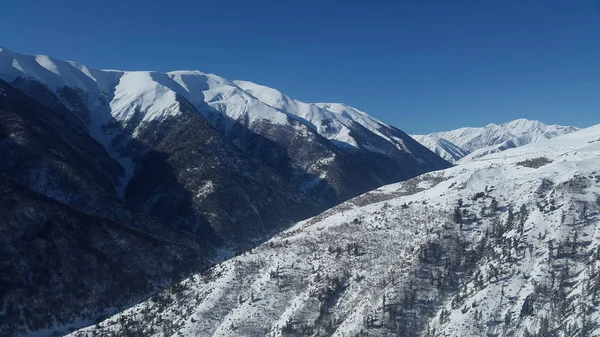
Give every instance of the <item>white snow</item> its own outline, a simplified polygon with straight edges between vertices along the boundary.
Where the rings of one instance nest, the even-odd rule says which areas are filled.
[[[161,119],[167,116],[176,115],[180,113],[179,103],[176,99],[176,93],[164,84],[157,82],[152,73],[148,72],[127,72],[124,73],[115,89],[114,97],[110,104],[112,116],[117,120],[122,121],[127,121],[133,117],[137,113],[141,114],[142,121],[151,121],[157,119]]]
[[[214,191],[214,186],[213,182],[209,180],[204,185],[199,188],[196,194],[195,198],[199,199],[203,199],[204,198]]]
[[[410,135],[417,141],[432,151],[448,161],[455,162],[459,160],[469,154],[469,151],[465,150],[445,139],[435,135]]]
[[[271,88],[247,81],[234,81],[238,86],[267,105],[271,106],[294,115],[325,138],[337,141],[358,149],[358,142],[351,134],[353,128],[352,123],[356,123],[396,146],[397,142],[379,131],[380,128],[390,128],[388,125],[374,118],[363,112],[344,104],[336,103],[307,103],[293,99],[275,89]],[[375,152],[385,152],[378,148],[363,144],[363,148]]]

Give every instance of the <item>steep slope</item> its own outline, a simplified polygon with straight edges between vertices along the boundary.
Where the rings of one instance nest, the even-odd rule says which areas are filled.
[[[128,155],[137,163],[136,173],[126,188],[125,200],[139,210],[153,215],[182,230],[196,234],[218,245],[222,239],[234,249],[251,243],[253,239],[267,238],[294,220],[305,218],[319,207],[283,179],[276,172],[250,156],[246,155],[220,134],[188,103],[181,100],[181,116],[159,122],[155,121],[142,124],[136,129],[136,137],[122,148],[121,153]],[[139,148],[152,149],[147,151]]]
[[[377,136],[405,151],[407,146],[403,144],[404,139],[399,134],[395,137],[390,134],[394,128],[362,112],[343,104],[331,103],[305,103],[294,99],[274,89],[247,81],[234,81],[235,84],[264,103],[270,106],[298,117],[321,135],[330,140],[336,145],[343,149],[351,147],[356,149],[363,148],[367,150],[378,152],[383,150],[368,142],[368,139],[360,138],[354,126],[358,124],[372,133],[371,138]]]
[[[3,159],[0,163],[0,172],[38,192],[82,210],[98,214],[106,213],[114,214],[117,207],[115,186],[118,182],[119,176],[123,174],[122,169],[106,152],[103,147],[88,136],[87,131],[83,126],[68,119],[69,112],[57,102],[57,110],[51,110],[33,101],[0,79],[0,155]],[[54,97],[50,92],[38,91],[46,97]]]
[[[0,233],[1,274],[0,279],[0,336],[13,336],[30,331],[59,331],[67,326],[80,327],[88,324],[107,311],[114,312],[114,308],[127,306],[164,287],[206,267],[215,253],[213,245],[177,231],[152,217],[139,214],[126,207],[118,197],[115,187],[123,170],[106,152],[104,148],[89,136],[85,127],[68,117],[74,117],[51,93],[38,87],[36,91],[57,104],[54,111],[32,100],[5,82],[0,80]]]
[[[432,133],[427,135],[414,135],[413,137],[426,146],[444,158],[452,162],[456,162],[469,154],[468,160],[472,160],[483,156],[490,153],[500,152],[510,148],[521,146],[537,141],[549,139],[576,131],[579,129],[571,126],[547,125],[538,121],[523,119],[518,119],[513,121],[498,125],[493,123],[483,127],[467,127],[449,131]],[[463,162],[467,161],[466,157]]]
[[[343,104],[335,103],[306,103],[292,98],[272,88],[245,81],[233,81],[237,86],[266,105],[283,112],[290,116],[305,128],[299,135],[297,130],[288,130],[285,134],[295,134],[305,151],[298,153],[297,146],[281,141],[281,131],[265,133],[263,127],[264,123],[258,120],[246,122],[250,129],[276,142],[283,144],[288,153],[294,153],[292,166],[301,167],[314,161],[309,155],[330,158],[327,165],[321,165],[314,174],[332,178],[334,190],[353,185],[351,181],[360,181],[364,184],[358,188],[340,193],[336,201],[344,200],[359,193],[364,192],[382,184],[403,180],[423,172],[447,167],[448,164],[427,150],[403,132],[374,118],[363,112]],[[305,142],[308,133],[311,141]]]
[[[156,217],[138,214],[120,200],[115,189],[124,170],[109,155],[103,146],[90,137],[84,124],[72,119],[74,115],[44,86],[31,86],[28,93],[44,98],[54,110],[32,100],[0,79],[0,172],[3,180],[1,232],[3,232],[2,253],[3,266],[1,308],[25,306],[20,310],[4,310],[0,324],[0,335],[14,336],[18,331],[61,331],[67,327],[88,324],[106,311],[130,305],[155,291],[207,266],[216,255],[217,237],[249,244],[248,238],[257,237],[257,230],[250,231],[246,223],[263,222],[261,235],[267,236],[278,229],[277,225],[292,217],[303,218],[311,205],[298,192],[298,201],[281,193],[285,185],[271,170],[244,154],[213,129],[197,111],[180,112],[182,123],[153,129],[149,136],[146,126],[137,130],[143,140],[121,139],[120,151],[128,151],[139,164],[135,177],[128,186],[127,203],[138,210]],[[242,205],[250,201],[254,209],[227,213],[214,209],[216,205]],[[189,198],[185,184],[205,187]],[[199,212],[214,213],[209,223],[196,217]],[[198,233],[193,238],[171,227]],[[121,125],[110,124],[112,128],[124,129]],[[187,137],[198,132],[201,136]],[[56,201],[46,200],[43,195]]]
[[[48,336],[55,332],[68,332],[68,327],[77,328],[91,324],[100,317],[104,317],[141,300],[159,289],[181,280],[192,272],[201,270],[211,263],[204,258],[211,253],[186,236],[163,227],[150,217],[133,214],[128,222],[117,222],[81,212],[31,191],[0,174],[0,215],[0,254],[1,258],[0,293],[0,336],[28,335],[33,332],[38,336]],[[159,236],[139,229],[154,226],[160,227]]]
[[[414,139],[422,144],[441,157],[453,163],[467,156],[470,152],[445,139],[438,136],[430,135],[411,135]]]
[[[75,332],[69,336],[118,336],[128,334],[194,336],[368,336],[524,336],[534,334],[541,336],[595,335],[600,333],[598,308],[600,257],[600,171],[600,125],[571,134],[498,153],[442,171],[428,173],[406,182],[386,186],[358,197],[294,226],[265,243],[204,273],[196,275],[164,292],[97,325]]]
[[[339,104],[311,104],[306,106],[327,117],[308,119],[303,103],[289,99],[290,105],[275,104],[251,88],[249,82],[233,82],[215,75],[192,71],[177,71],[166,73],[139,71],[134,72],[98,70],[74,62],[57,60],[46,56],[23,55],[4,49],[0,51],[0,77],[39,102],[52,108],[63,107],[70,112],[74,124],[83,125],[90,133],[125,170],[117,189],[120,196],[141,211],[150,213],[187,231],[227,241],[233,246],[244,245],[253,239],[263,239],[279,228],[378,186],[410,178],[424,172],[444,168],[450,165],[397,129],[382,123],[355,109]],[[340,133],[336,136],[317,130],[328,122]],[[226,193],[226,189],[233,186],[234,193]]]
[[[71,111],[71,124],[77,126],[79,132],[93,136],[125,169],[118,167],[120,179],[113,180],[111,186],[130,205],[140,211],[154,215],[180,229],[194,233],[217,244],[219,240],[228,240],[232,246],[249,244],[252,239],[265,237],[293,220],[298,220],[323,207],[312,202],[293,186],[282,179],[279,173],[241,151],[213,128],[192,104],[172,89],[179,85],[167,75],[149,72],[98,71],[81,65],[40,56],[26,56],[3,50],[0,55],[1,77],[12,80],[11,84],[27,93],[31,97],[55,108],[62,107],[56,115],[69,116],[65,111]],[[120,214],[110,210],[109,203],[101,203],[106,214]],[[46,179],[56,179],[53,171],[40,176]],[[56,130],[46,130],[46,126],[39,126],[48,134],[62,134]],[[39,110],[40,117],[49,115],[48,110]],[[87,197],[77,196],[81,202],[90,203]],[[233,211],[225,211],[231,205],[237,205]]]

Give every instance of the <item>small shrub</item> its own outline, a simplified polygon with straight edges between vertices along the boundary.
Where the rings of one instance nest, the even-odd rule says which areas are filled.
[[[522,166],[525,167],[532,168],[536,169],[551,163],[553,162],[549,158],[543,157],[538,157],[536,158],[528,159],[521,162],[517,162],[516,165]]]
[[[477,192],[472,198],[473,201],[475,201],[481,198],[484,198],[485,196],[485,192]]]

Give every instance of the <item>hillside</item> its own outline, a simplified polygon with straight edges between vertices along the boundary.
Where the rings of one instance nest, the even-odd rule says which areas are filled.
[[[442,171],[425,174],[406,182],[386,186],[353,199],[313,218],[301,222],[262,245],[215,267],[97,325],[77,332],[70,336],[109,336],[140,332],[144,335],[268,336],[381,336],[385,335],[410,336],[570,336],[597,335],[598,308],[600,257],[598,232],[600,207],[600,125],[571,134],[498,153]]]

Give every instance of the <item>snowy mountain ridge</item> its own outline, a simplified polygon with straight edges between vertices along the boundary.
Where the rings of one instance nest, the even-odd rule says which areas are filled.
[[[524,119],[524,118],[501,124],[489,124],[483,127],[465,127],[450,131],[436,132],[425,135],[411,135],[418,141],[439,155],[452,162],[457,162],[462,159],[462,163],[490,153],[502,151],[506,149],[525,145],[530,143],[555,137],[573,132],[580,128],[570,126],[548,125],[539,121]]]
[[[300,222],[262,245],[181,283],[96,325],[73,333],[73,337],[118,336],[128,333],[149,336],[250,336],[474,336],[595,336],[600,333],[600,248],[600,124],[566,135],[493,154],[441,171],[427,173],[408,181],[385,186],[350,200],[313,218]]]
[[[165,73],[149,71],[98,70],[73,61],[64,61],[45,56],[24,55],[0,48],[0,78],[35,99],[46,96],[38,92],[48,90],[60,100],[51,104],[66,106],[88,129],[93,138],[105,146],[109,152],[127,170],[120,190],[124,191],[135,172],[136,165],[123,148],[122,139],[137,139],[142,128],[152,124],[156,127],[167,121],[187,118],[182,112],[195,110],[217,130],[241,149],[283,174],[296,186],[307,194],[331,205],[381,185],[406,179],[427,171],[446,167],[450,165],[400,130],[345,104],[333,103],[305,103],[291,98],[274,89],[246,81],[230,81],[219,76],[198,71],[174,71]],[[359,170],[364,182],[349,177],[348,170]]]
[[[400,138],[386,135],[378,130],[390,126],[350,106],[336,103],[306,103],[292,99],[276,90],[247,81],[230,81],[219,76],[198,71],[173,71],[164,73],[149,71],[98,70],[72,61],[63,61],[43,55],[36,56],[19,54],[5,49],[0,49],[0,77],[9,83],[18,78],[27,78],[34,79],[46,85],[57,95],[64,86],[80,90],[86,95],[93,125],[103,125],[107,123],[106,100],[110,101],[110,117],[126,122],[133,117],[132,112],[136,108],[143,114],[142,122],[164,119],[168,116],[177,115],[179,111],[176,95],[180,95],[196,106],[200,112],[207,116],[209,112],[207,108],[223,113],[235,121],[248,118],[251,125],[254,121],[267,120],[272,123],[287,124],[290,117],[299,121],[335,143],[357,147],[360,142],[350,134],[349,124],[357,123],[403,150],[407,150]],[[366,146],[363,148],[378,151],[376,148]]]
[[[0,48],[0,78],[33,99],[56,110],[68,110],[64,116],[84,126],[93,138],[105,147],[111,157],[120,163],[125,173],[117,189],[123,198],[135,198],[127,195],[130,185],[139,175],[140,167],[148,162],[148,150],[164,153],[182,147],[189,154],[165,158],[179,158],[177,163],[182,165],[177,181],[185,186],[185,194],[176,199],[183,203],[189,194],[200,196],[193,201],[193,208],[206,212],[201,216],[190,216],[187,222],[214,217],[215,210],[206,211],[207,199],[215,197],[214,193],[198,193],[201,187],[212,182],[210,175],[197,171],[198,151],[183,143],[204,143],[201,148],[209,150],[214,142],[211,131],[201,135],[190,129],[185,140],[172,133],[176,129],[190,128],[192,123],[207,124],[220,134],[219,141],[230,142],[241,152],[233,156],[246,155],[257,161],[255,167],[262,166],[264,178],[275,177],[286,183],[286,190],[302,194],[289,200],[307,199],[316,212],[382,185],[407,179],[428,171],[444,168],[450,165],[400,130],[347,105],[334,103],[305,103],[291,98],[274,89],[244,81],[230,81],[219,76],[198,71],[174,71],[165,73],[149,71],[98,70],[73,61],[64,61],[45,56],[24,55]],[[217,162],[232,166],[220,172],[239,171],[241,166],[233,160],[224,160],[214,153]],[[265,217],[262,211],[254,215],[256,226],[261,226]],[[158,196],[149,196],[143,201],[145,210],[157,209],[146,204]],[[165,195],[162,185],[157,184],[151,192]],[[174,143],[161,142],[168,134]],[[286,223],[285,216],[281,215],[276,223]],[[193,183],[187,178],[191,175],[200,181]],[[271,213],[265,202],[263,212]],[[254,212],[254,207],[249,207],[248,212]],[[188,227],[198,227],[191,222]],[[210,165],[202,169],[212,170]],[[147,173],[152,174],[149,164]]]

